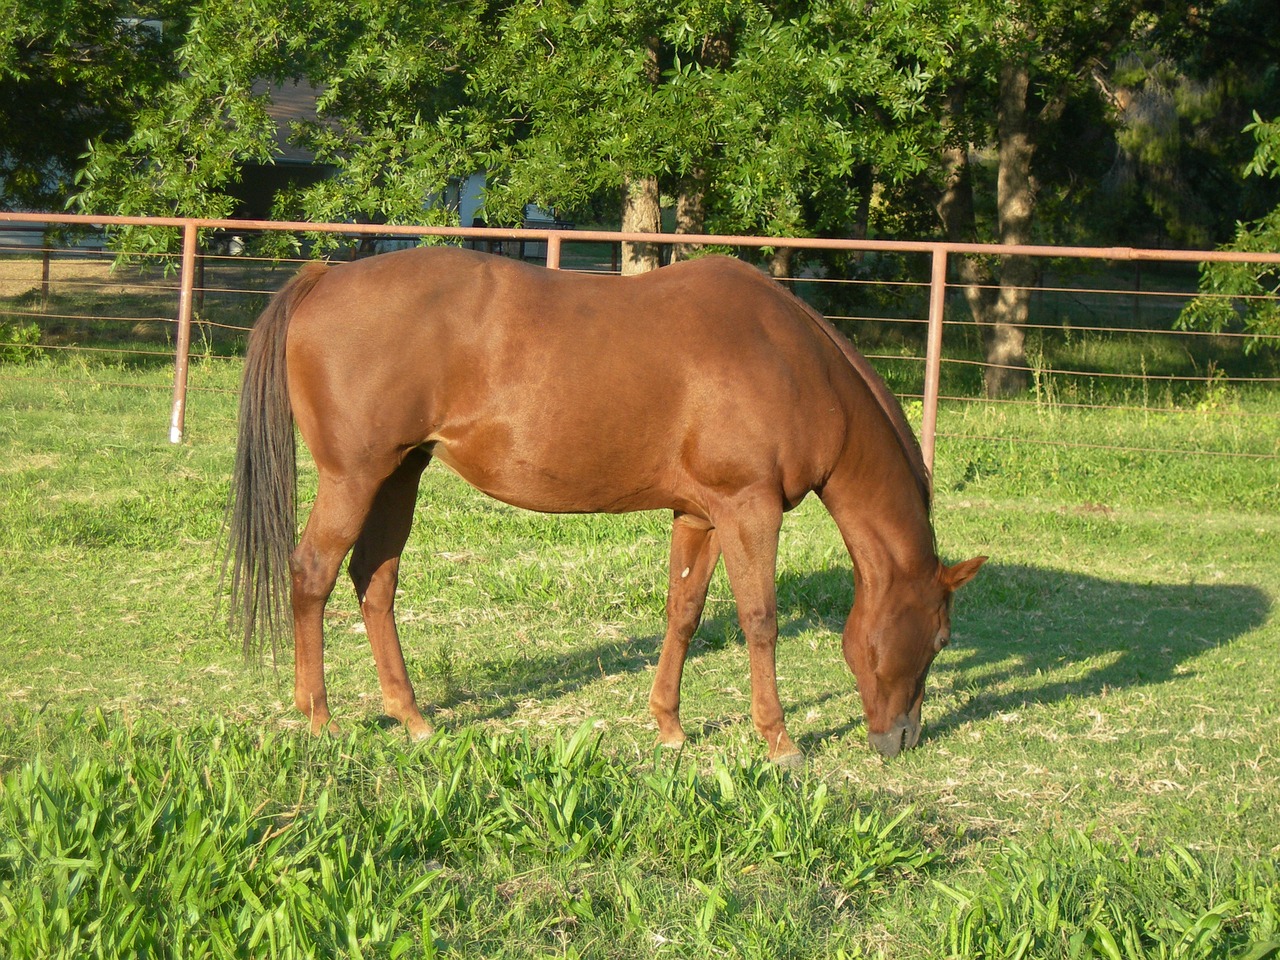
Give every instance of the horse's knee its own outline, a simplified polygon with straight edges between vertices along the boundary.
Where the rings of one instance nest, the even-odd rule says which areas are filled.
[[[771,645],[777,638],[777,622],[776,607],[762,604],[751,604],[739,607],[739,623],[748,643],[753,645],[762,644]]]
[[[666,614],[668,625],[678,632],[691,634],[696,630],[704,610],[705,602],[702,598],[680,595],[669,595],[666,606]]]

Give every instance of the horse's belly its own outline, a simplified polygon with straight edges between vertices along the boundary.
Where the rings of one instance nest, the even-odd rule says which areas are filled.
[[[691,506],[658,478],[651,464],[627,463],[581,451],[555,458],[532,458],[516,449],[503,450],[501,446],[439,440],[431,446],[433,456],[475,488],[494,498],[518,507],[544,513],[616,513],[668,508],[687,509]]]

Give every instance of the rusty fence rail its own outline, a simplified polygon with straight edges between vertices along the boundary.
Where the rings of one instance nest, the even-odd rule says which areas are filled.
[[[200,299],[215,289],[202,280],[209,253],[202,253],[201,235],[235,238],[253,233],[276,232],[313,236],[323,234],[414,244],[428,237],[489,248],[516,244],[523,253],[533,248],[550,270],[572,267],[567,252],[587,245],[635,243],[743,249],[790,248],[813,255],[880,256],[916,259],[915,280],[828,278],[816,272],[791,279],[803,296],[825,284],[898,285],[900,298],[918,300],[921,312],[900,316],[833,316],[834,320],[916,324],[923,328],[923,356],[894,354],[872,357],[882,361],[910,361],[922,365],[919,393],[906,392],[920,404],[921,444],[926,461],[932,469],[938,436],[938,411],[942,401],[973,402],[972,394],[944,392],[943,365],[962,375],[964,366],[984,366],[983,358],[944,357],[944,332],[948,326],[965,326],[972,337],[974,324],[958,322],[958,316],[959,286],[947,280],[950,260],[960,256],[1031,256],[1045,264],[1078,261],[1118,264],[1199,264],[1209,262],[1240,262],[1280,266],[1280,253],[1269,254],[1120,247],[1005,246],[932,242],[671,234],[631,234],[608,231],[527,228],[515,229],[342,224],[178,218],[150,218],[0,213],[0,251],[41,253],[41,305],[49,300],[51,257],[64,253],[32,238],[51,228],[95,230],[129,227],[169,228],[180,233],[180,254],[171,257],[167,276],[155,285],[176,300],[172,317],[156,318],[173,324],[173,376],[168,439],[175,444],[184,439],[192,331]],[[1182,302],[1195,292],[1142,289],[1140,272],[1131,288],[1097,289],[1043,279],[1034,289],[1035,296],[1105,297],[1119,304],[1153,298]],[[1058,369],[1047,372],[1058,378],[1124,376],[1141,377],[1143,385],[1189,379],[1169,374],[1124,374]],[[79,242],[67,255],[114,257],[103,242]],[[1117,329],[1103,319],[1093,326],[1076,322],[1069,328],[1077,333],[1110,334]],[[1130,323],[1127,332],[1174,335],[1167,324],[1145,329]],[[1026,328],[1061,331],[1064,324],[1033,322]],[[1197,377],[1209,384],[1230,380],[1211,371]],[[1280,382],[1280,378],[1252,377],[1247,382],[1270,385]],[[266,294],[267,290],[238,290],[240,294]],[[6,244],[3,237],[17,234],[19,242]],[[231,255],[223,259],[237,262],[243,258]],[[1004,403],[1038,402],[1035,398]],[[1187,337],[1209,335],[1178,332]]]

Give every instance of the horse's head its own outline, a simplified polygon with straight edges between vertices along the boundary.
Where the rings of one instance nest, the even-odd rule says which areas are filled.
[[[974,577],[986,557],[977,557],[950,567],[938,563],[935,572],[920,583],[896,582],[883,590],[868,589],[864,598],[861,588],[843,635],[843,655],[857,679],[867,721],[869,743],[887,758],[917,745],[921,729],[921,712],[926,676],[935,657],[949,641],[951,600],[955,591]]]

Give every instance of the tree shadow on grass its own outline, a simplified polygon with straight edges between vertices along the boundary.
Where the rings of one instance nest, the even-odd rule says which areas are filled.
[[[959,596],[955,616],[956,643],[937,660],[931,674],[931,686],[962,694],[940,714],[926,697],[926,738],[941,736],[964,724],[1035,704],[1048,704],[1114,690],[1160,684],[1180,673],[1180,666],[1209,649],[1229,643],[1267,622],[1273,604],[1263,590],[1244,584],[1148,584],[1124,582],[1028,566],[992,564]],[[486,701],[492,705],[474,715],[480,720],[509,718],[527,700],[551,703],[607,676],[642,672],[657,661],[662,635],[651,634],[581,645],[565,651],[471,665],[457,693],[441,706]],[[813,629],[816,623],[837,637],[852,602],[851,576],[846,568],[781,576],[779,583],[779,613],[782,638]],[[689,661],[738,641],[734,611],[705,619],[690,650]],[[853,682],[838,655],[831,659],[832,691],[791,701],[791,713],[818,708]],[[844,736],[863,726],[861,715],[803,737],[806,742]]]

